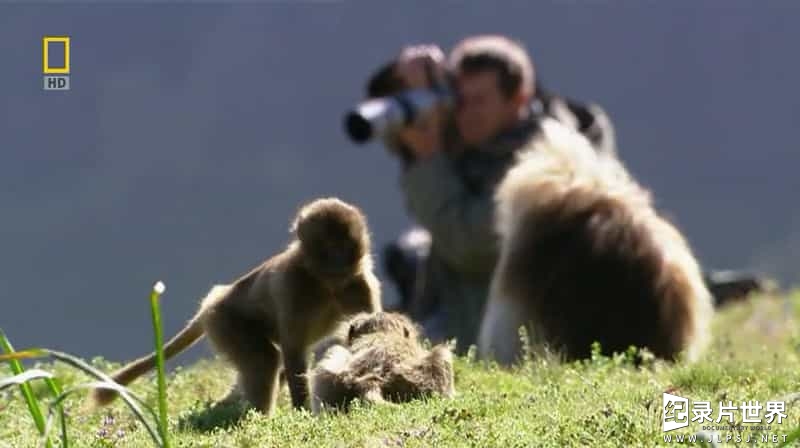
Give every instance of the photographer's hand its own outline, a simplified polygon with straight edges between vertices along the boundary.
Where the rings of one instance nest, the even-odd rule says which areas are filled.
[[[441,49],[435,45],[418,45],[404,48],[397,60],[396,71],[397,76],[402,79],[406,87],[410,89],[421,88],[432,88],[432,82],[442,83],[446,82],[444,62],[444,55]],[[416,160],[425,159],[442,148],[442,129],[447,111],[442,107],[433,110],[417,118],[414,124],[400,131],[399,137],[411,151]]]
[[[445,83],[445,72],[444,54],[440,48],[436,45],[431,44],[429,45],[418,45],[405,47],[397,58],[396,75],[404,81],[406,88],[432,88],[431,81],[439,83]],[[431,70],[430,74],[435,78],[430,80],[428,70]]]
[[[412,153],[414,160],[422,160],[426,159],[441,149],[443,143],[442,132],[444,113],[438,110],[433,110],[418,118],[413,124],[399,131],[398,134],[401,141],[409,148]]]

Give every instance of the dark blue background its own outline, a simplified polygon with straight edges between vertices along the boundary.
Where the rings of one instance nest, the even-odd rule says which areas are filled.
[[[362,206],[368,214],[377,248],[408,224],[397,185],[397,164],[379,146],[355,147],[343,138],[341,113],[360,96],[365,75],[407,43],[438,42],[448,48],[467,34],[502,31],[526,42],[542,78],[561,92],[603,104],[616,122],[621,155],[644,184],[653,189],[658,205],[674,216],[707,266],[753,268],[790,283],[800,279],[800,208],[798,204],[800,151],[794,130],[800,106],[797,90],[800,4],[790,1],[560,1],[523,2],[274,2],[229,4],[2,4],[0,16],[0,325],[18,346],[48,346],[87,356],[102,355],[118,361],[140,354],[152,345],[147,295],[154,281],[165,280],[165,330],[171,334],[184,322],[211,284],[228,281],[286,244],[289,219],[300,202],[322,195],[336,195]],[[62,34],[71,35],[71,92],[42,92],[41,36]]]

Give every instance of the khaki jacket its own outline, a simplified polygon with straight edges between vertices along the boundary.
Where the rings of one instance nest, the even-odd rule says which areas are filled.
[[[475,343],[492,273],[498,256],[498,239],[493,229],[493,195],[495,187],[513,162],[515,151],[522,147],[538,131],[538,123],[532,118],[521,122],[512,130],[499,136],[484,146],[462,150],[455,144],[423,161],[411,164],[403,174],[402,181],[408,210],[417,222],[430,233],[432,242],[428,259],[418,291],[422,296],[418,303],[437,303],[442,314],[444,338],[457,338],[456,352],[463,353]]]

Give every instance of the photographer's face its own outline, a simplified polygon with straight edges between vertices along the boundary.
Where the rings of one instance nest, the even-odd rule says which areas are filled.
[[[488,70],[474,73],[459,73],[456,78],[456,85],[459,97],[459,101],[456,113],[456,120],[460,135],[465,143],[474,145],[483,143],[500,133],[514,126],[519,118],[521,107],[525,102],[521,95],[517,95],[510,98],[504,95],[499,87],[498,76],[496,72]]]

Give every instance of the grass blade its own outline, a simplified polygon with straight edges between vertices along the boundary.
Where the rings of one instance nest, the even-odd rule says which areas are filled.
[[[11,352],[11,353],[0,354],[0,362],[5,362],[16,361],[26,359],[31,359],[40,358],[48,356],[47,352],[41,349],[26,349],[28,350]],[[1,329],[0,332],[1,335]]]
[[[158,388],[159,416],[159,428],[164,446],[168,448],[169,444],[167,429],[167,409],[164,360],[163,345],[163,334],[160,313],[159,300],[165,289],[164,285],[160,280],[154,286],[151,292],[150,299],[153,326],[154,330]]]
[[[27,382],[22,382],[19,386],[27,405],[29,411],[40,434],[44,434],[46,424],[44,416],[30,386]],[[0,345],[7,356],[16,352],[3,331],[0,329]],[[14,375],[20,375],[24,373],[24,368],[19,360],[12,357],[7,360],[11,370]],[[52,446],[51,442],[47,439],[46,444],[48,448]]]
[[[0,390],[16,385],[20,385],[35,379],[52,378],[52,374],[46,371],[38,369],[32,369],[16,375],[0,380]]]
[[[66,415],[63,406],[59,403],[58,408],[60,419],[62,423],[61,428],[61,434],[62,448],[69,448],[69,443],[67,435],[66,424]],[[51,393],[55,399],[62,394],[62,390],[58,381],[56,378],[45,378],[45,381]],[[47,432],[47,426],[48,422],[46,422],[46,428],[45,432]]]

